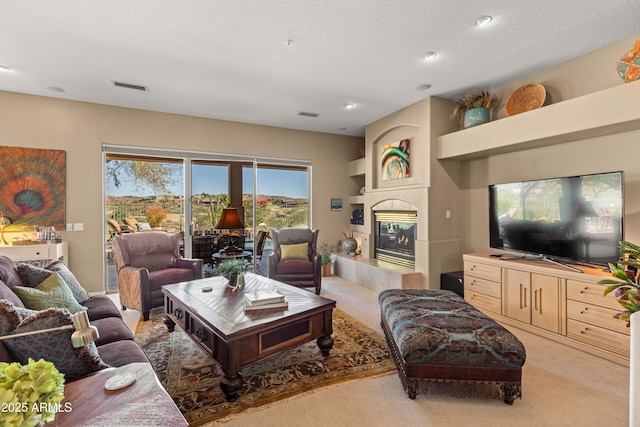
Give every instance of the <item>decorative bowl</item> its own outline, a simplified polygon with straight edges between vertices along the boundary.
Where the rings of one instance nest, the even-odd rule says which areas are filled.
[[[506,111],[507,115],[512,116],[524,112],[539,108],[543,105],[546,98],[546,90],[543,85],[531,83],[520,87],[513,92],[509,98],[506,105]]]

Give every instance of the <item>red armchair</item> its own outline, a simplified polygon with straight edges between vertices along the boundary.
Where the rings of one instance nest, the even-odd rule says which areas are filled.
[[[164,301],[161,287],[164,285],[202,278],[203,260],[180,258],[179,251],[180,233],[149,232],[145,233],[133,233],[114,237],[112,245],[117,271],[120,300],[123,309],[129,308],[141,311],[144,321],[149,320],[149,313],[152,308],[164,306]]]
[[[319,295],[321,290],[321,256],[317,253],[316,249],[319,230],[313,230],[306,228],[286,228],[278,230],[271,230],[271,237],[273,244],[273,251],[269,258],[269,278],[298,287],[315,287],[315,293]]]

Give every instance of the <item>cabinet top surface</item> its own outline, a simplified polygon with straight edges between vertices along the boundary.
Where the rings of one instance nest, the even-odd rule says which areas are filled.
[[[225,336],[240,333],[249,333],[253,328],[275,323],[279,323],[295,316],[303,316],[311,312],[317,311],[332,310],[337,303],[333,300],[316,295],[314,293],[250,273],[245,273],[245,289],[236,291],[227,286],[227,280],[220,276],[216,276],[182,283],[163,286],[163,294],[170,295],[178,302],[188,307],[191,312],[201,318],[211,327]],[[289,305],[287,309],[275,309],[248,311],[244,311],[244,293],[268,289],[276,289],[283,294]],[[204,288],[212,288],[205,293]]]
[[[611,277],[610,273],[606,272],[604,266],[589,266],[574,264],[570,264],[570,266],[579,269],[582,273],[568,269],[552,263],[545,262],[544,260],[531,258],[530,257],[524,258],[520,255],[480,253],[474,253],[472,254],[464,254],[462,258],[466,261],[473,261],[486,263],[506,268],[516,269],[536,273],[557,276],[563,278],[591,282],[596,283],[600,280]]]

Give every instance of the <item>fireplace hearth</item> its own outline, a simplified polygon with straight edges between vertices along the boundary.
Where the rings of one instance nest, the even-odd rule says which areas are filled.
[[[375,221],[375,256],[379,261],[383,261],[399,265],[410,268],[415,268],[415,247],[417,220],[417,212],[413,211],[374,211]]]

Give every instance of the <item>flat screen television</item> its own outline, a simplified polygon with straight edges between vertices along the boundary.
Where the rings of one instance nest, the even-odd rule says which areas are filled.
[[[610,262],[615,263],[619,258],[618,242],[623,239],[623,172],[593,174],[489,185],[489,196],[490,248],[519,252],[562,263],[606,265]]]

